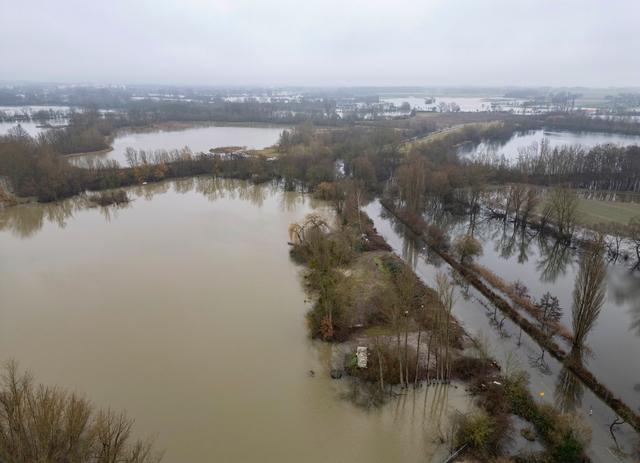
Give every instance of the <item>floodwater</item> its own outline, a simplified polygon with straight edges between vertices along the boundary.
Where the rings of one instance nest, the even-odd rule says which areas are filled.
[[[190,128],[182,130],[164,130],[137,132],[122,132],[118,133],[112,144],[112,150],[101,154],[88,154],[73,159],[116,160],[122,167],[127,165],[125,153],[127,148],[131,148],[153,152],[159,150],[178,150],[188,147],[195,153],[202,152],[208,152],[212,148],[228,146],[241,146],[251,149],[260,149],[276,144],[283,129],[279,127],[250,127],[228,126],[204,126]]]
[[[243,182],[199,177],[137,187],[128,190],[133,200],[127,207],[88,208],[85,200],[76,198],[57,203],[17,206],[0,212],[0,361],[15,359],[45,384],[55,384],[86,394],[97,406],[125,410],[136,420],[135,429],[140,436],[155,436],[157,448],[165,450],[165,463],[204,462],[398,462],[441,461],[448,450],[437,439],[445,433],[454,406],[465,411],[469,404],[463,388],[436,387],[413,390],[377,409],[363,409],[348,399],[350,380],[330,380],[331,346],[313,342],[307,337],[304,316],[308,308],[298,267],[288,257],[287,226],[312,211],[327,213],[327,208],[302,194],[283,191],[274,184],[256,186]]]
[[[33,121],[24,121],[19,123],[15,122],[0,122],[0,136],[7,135],[11,129],[15,129],[19,124],[25,132],[26,131],[29,135],[33,137],[37,137],[41,133],[49,129],[50,128],[43,127],[43,122],[39,121],[38,122],[31,120]],[[54,120],[46,121],[44,124],[50,124],[52,127],[64,125],[68,122],[64,119],[56,119]]]
[[[562,323],[571,329],[572,323],[572,312],[573,290],[578,271],[579,251],[528,230],[523,233],[510,224],[504,225],[500,220],[478,220],[473,235],[483,243],[483,255],[475,259],[477,263],[488,268],[508,283],[523,282],[528,289],[530,296],[537,301],[547,292],[558,298],[563,311]],[[605,384],[626,403],[636,410],[640,410],[640,355],[627,355],[619,358],[620,353],[640,352],[640,272],[630,271],[631,264],[620,261],[616,263],[609,263],[607,270],[607,295],[596,325],[587,338],[587,343],[592,353],[584,359],[585,364],[600,381]],[[452,237],[469,231],[469,221],[464,220],[449,229]]]
[[[42,125],[38,122],[32,121],[27,122],[22,122],[18,123],[14,122],[0,122],[0,136],[7,135],[11,129],[15,128],[19,125],[30,135],[35,137],[40,133],[46,130],[37,126]]]
[[[43,111],[48,112],[52,112],[64,115],[68,114],[71,110],[71,107],[67,106],[47,105],[38,105],[16,106],[0,106],[0,112],[8,116],[17,116],[29,119],[37,113]]]
[[[392,103],[399,107],[405,102],[409,103],[412,109],[427,111],[438,111],[440,103],[444,103],[448,105],[454,103],[458,105],[461,112],[477,112],[497,110],[504,111],[509,111],[519,104],[518,100],[506,98],[486,97],[455,97],[433,96],[435,102],[429,103],[425,103],[425,98],[431,97],[428,95],[423,96],[382,97],[380,101]]]
[[[578,411],[592,428],[593,437],[590,455],[595,462],[619,461],[611,454],[616,445],[609,435],[609,426],[615,418],[614,412],[550,355],[542,351],[536,342],[509,320],[504,318],[494,306],[472,287],[462,284],[457,290],[453,312],[468,332],[488,341],[493,357],[504,366],[524,370],[530,376],[530,390],[538,399],[565,409]],[[633,408],[638,405],[640,392],[633,386],[640,381],[638,359],[631,354],[640,351],[640,333],[639,282],[618,267],[609,270],[608,299],[596,327],[586,340],[593,351],[593,357],[584,359],[588,368]],[[517,245],[513,246],[515,252],[508,258],[499,255],[502,251],[490,233],[483,232],[479,223],[474,234],[484,243],[484,255],[476,260],[508,281],[519,279],[526,283],[534,297],[539,298],[545,290],[544,283],[536,282],[547,269],[545,278],[549,278],[549,258],[560,258],[558,250],[548,250],[543,258],[531,248],[536,247],[535,240],[528,240],[527,258],[518,263],[518,257],[523,255]],[[434,254],[405,227],[386,213],[376,200],[365,208],[379,232],[428,285],[433,286],[437,272],[453,273],[448,265]],[[550,289],[553,294],[559,297],[566,318],[571,313],[567,298],[571,294],[576,267],[574,255],[565,266],[555,265],[557,275]],[[624,424],[616,433],[620,445],[628,451],[637,444],[638,436],[630,426]],[[464,229],[468,224],[461,223],[447,229],[454,234]],[[621,352],[627,353],[622,360],[619,356]],[[627,295],[623,299],[620,295],[621,291]]]
[[[505,142],[483,142],[477,145],[463,145],[458,152],[463,156],[486,155],[504,155],[507,160],[516,161],[521,150],[531,146],[535,143],[540,144],[544,138],[549,140],[551,148],[564,145],[581,145],[588,148],[601,144],[610,144],[625,145],[640,144],[640,136],[611,133],[585,132],[559,131],[553,131],[540,129],[526,132],[517,133]]]

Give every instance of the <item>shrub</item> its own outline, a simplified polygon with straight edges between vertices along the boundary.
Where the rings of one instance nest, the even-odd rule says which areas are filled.
[[[465,263],[464,262],[482,254],[482,246],[480,242],[475,238],[468,234],[460,237],[455,240],[453,244],[454,251],[459,258],[461,262]]]
[[[500,452],[501,442],[508,432],[508,427],[509,423],[503,417],[495,416],[489,416],[485,411],[480,411],[468,416],[462,417],[456,437],[456,445],[460,446],[466,443],[470,446],[472,454],[481,459],[485,460],[497,456]]]
[[[126,204],[130,201],[127,192],[121,189],[119,190],[102,192],[89,196],[89,201],[97,205],[102,206]]]

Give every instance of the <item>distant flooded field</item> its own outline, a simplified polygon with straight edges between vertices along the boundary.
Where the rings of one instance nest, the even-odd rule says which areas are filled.
[[[176,130],[127,131],[118,133],[112,143],[112,150],[105,153],[95,154],[88,154],[72,158],[76,163],[82,159],[107,160],[115,160],[122,166],[126,166],[127,162],[125,154],[127,148],[131,148],[153,152],[157,150],[178,150],[187,146],[194,152],[208,152],[213,148],[225,146],[242,146],[248,149],[260,149],[276,144],[284,128],[278,127],[252,127],[230,126],[202,126]]]
[[[611,133],[584,132],[562,131],[553,131],[540,129],[526,132],[518,133],[505,142],[484,142],[477,145],[465,145],[460,148],[459,153],[463,156],[469,156],[489,154],[492,155],[504,155],[506,159],[512,161],[516,160],[521,150],[530,147],[534,143],[540,144],[543,139],[548,139],[552,148],[557,146],[568,145],[581,145],[587,148],[601,144],[610,144],[625,145],[640,144],[640,136]]]
[[[135,431],[142,436],[156,436],[156,447],[165,450],[165,463],[218,461],[223,462],[397,462],[442,461],[448,450],[440,441],[454,407],[466,411],[470,403],[463,388],[435,387],[413,390],[378,409],[366,410],[349,401],[350,381],[329,379],[332,345],[314,343],[308,338],[304,316],[309,307],[301,283],[300,268],[289,261],[287,227],[311,211],[328,214],[326,206],[298,193],[283,191],[277,186],[204,178],[190,178],[128,189],[133,201],[124,207],[90,208],[81,197],[57,203],[16,206],[0,213],[0,361],[15,359],[44,383],[59,385],[86,395],[98,406],[124,410],[136,420]]]

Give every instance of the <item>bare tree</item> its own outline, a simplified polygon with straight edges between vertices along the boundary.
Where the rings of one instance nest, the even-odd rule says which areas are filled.
[[[451,314],[454,303],[454,286],[450,278],[444,273],[439,272],[436,276],[436,290],[440,304],[438,309],[439,315],[437,318],[438,322],[436,329],[438,333],[438,347],[443,361],[439,361],[439,377],[447,381],[450,377],[450,358],[449,354],[451,323]]]
[[[573,233],[577,220],[577,215],[578,199],[575,191],[569,188],[563,187],[558,187],[553,189],[548,200],[544,210],[544,216],[551,218],[557,227],[561,236],[570,237]]]

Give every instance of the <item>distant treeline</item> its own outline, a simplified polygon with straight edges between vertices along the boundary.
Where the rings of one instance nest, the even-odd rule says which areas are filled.
[[[550,148],[548,140],[543,140],[540,144],[535,143],[521,151],[516,161],[511,163],[502,158],[478,160],[476,162],[491,167],[493,180],[499,183],[518,181],[547,185],[568,184],[574,187],[592,190],[624,191],[635,192],[640,191],[640,146],[634,145],[624,147],[612,144],[600,145],[588,148],[577,145],[567,145]]]
[[[541,125],[547,128],[558,130],[582,131],[597,132],[618,133],[632,135],[640,135],[640,123],[620,118],[610,118],[594,117],[579,113],[554,113],[543,116],[539,120]]]
[[[335,102],[328,100],[304,99],[287,101],[261,102],[254,99],[249,99],[242,101],[227,101],[221,98],[210,102],[164,101],[142,100],[128,102],[122,108],[133,126],[168,121],[200,121],[223,122],[264,122],[299,123],[310,120],[316,123],[338,122],[339,118],[335,115]]]

